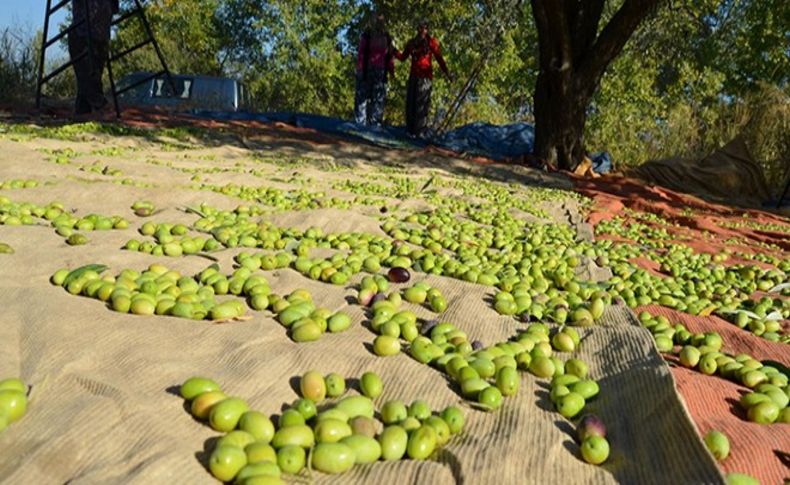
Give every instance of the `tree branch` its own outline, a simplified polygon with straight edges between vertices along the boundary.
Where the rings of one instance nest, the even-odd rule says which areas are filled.
[[[594,89],[608,66],[618,55],[642,20],[647,17],[662,0],[626,0],[621,7],[605,27],[593,45],[589,48],[578,69],[580,79],[594,80],[594,82],[584,82]]]
[[[538,43],[539,57],[541,64],[543,59],[547,59],[551,56],[550,43],[551,34],[552,30],[550,24],[546,11],[546,7],[543,0],[531,0],[532,10],[538,34]]]
[[[540,64],[549,70],[555,72],[570,70],[573,56],[570,30],[563,0],[532,0],[533,12],[538,30],[538,35],[540,51]]]
[[[569,20],[570,32],[572,38],[573,52],[573,59],[574,65],[578,65],[584,56],[587,48],[592,45],[598,32],[598,28],[602,15],[606,0],[566,0],[566,14]]]

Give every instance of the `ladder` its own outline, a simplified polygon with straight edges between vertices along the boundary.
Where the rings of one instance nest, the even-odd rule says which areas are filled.
[[[140,42],[120,52],[113,54],[111,48],[107,62],[107,69],[116,116],[120,118],[121,114],[118,96],[140,85],[160,76],[165,76],[174,93],[175,85],[159,45],[155,38],[152,30],[144,12],[144,8],[140,0],[134,0],[134,4],[130,10],[120,13],[112,22],[111,26],[114,27],[136,16],[141,22],[145,32],[146,38]],[[91,37],[88,37],[88,47],[85,51],[49,73],[45,74],[46,50],[86,23],[90,33],[90,10],[87,4],[88,0],[59,0],[53,6],[53,0],[47,0],[42,43],[39,59],[36,96],[36,108],[40,110],[43,86],[48,82],[87,56],[90,63]],[[150,44],[152,44],[162,67],[159,71],[143,77],[120,89],[117,88],[113,74],[112,63],[116,62],[135,51]],[[74,23],[53,37],[49,38],[50,17],[73,1],[80,1],[85,2],[86,18],[80,22]]]

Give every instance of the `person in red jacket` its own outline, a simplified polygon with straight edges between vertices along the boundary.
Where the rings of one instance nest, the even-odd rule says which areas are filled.
[[[453,79],[442,56],[439,41],[430,35],[427,22],[423,21],[419,24],[417,35],[408,42],[403,51],[396,53],[396,57],[402,62],[411,57],[411,66],[410,75],[407,86],[406,113],[406,123],[408,132],[415,136],[421,136],[426,128],[427,120],[430,110],[433,73],[432,61],[434,57],[445,75],[452,81]]]

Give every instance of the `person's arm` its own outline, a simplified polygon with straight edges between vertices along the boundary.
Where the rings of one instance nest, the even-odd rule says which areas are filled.
[[[438,41],[434,38],[432,38],[429,44],[431,50],[444,74],[450,79],[452,79],[451,75],[444,59],[441,53],[441,49]]]
[[[367,36],[363,34],[360,38],[358,49],[357,72],[362,72],[364,69],[364,58],[367,47],[368,41]]]
[[[392,50],[390,54],[387,57],[386,61],[387,61],[386,69],[393,77],[395,74],[395,61],[394,63],[395,58],[398,54],[398,50]]]
[[[398,60],[403,61],[407,60],[411,55],[413,49],[412,48],[412,43],[408,42],[402,52],[397,51],[397,48],[395,51],[395,56]]]

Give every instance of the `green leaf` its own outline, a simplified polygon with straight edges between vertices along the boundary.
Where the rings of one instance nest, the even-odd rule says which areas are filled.
[[[69,283],[79,278],[86,273],[90,271],[96,272],[100,274],[105,271],[108,267],[106,265],[98,264],[89,264],[76,269],[71,271],[66,277],[63,282],[62,286],[67,287]]]
[[[426,182],[420,190],[420,192],[424,192],[433,182],[435,178],[433,175],[426,181]]]

